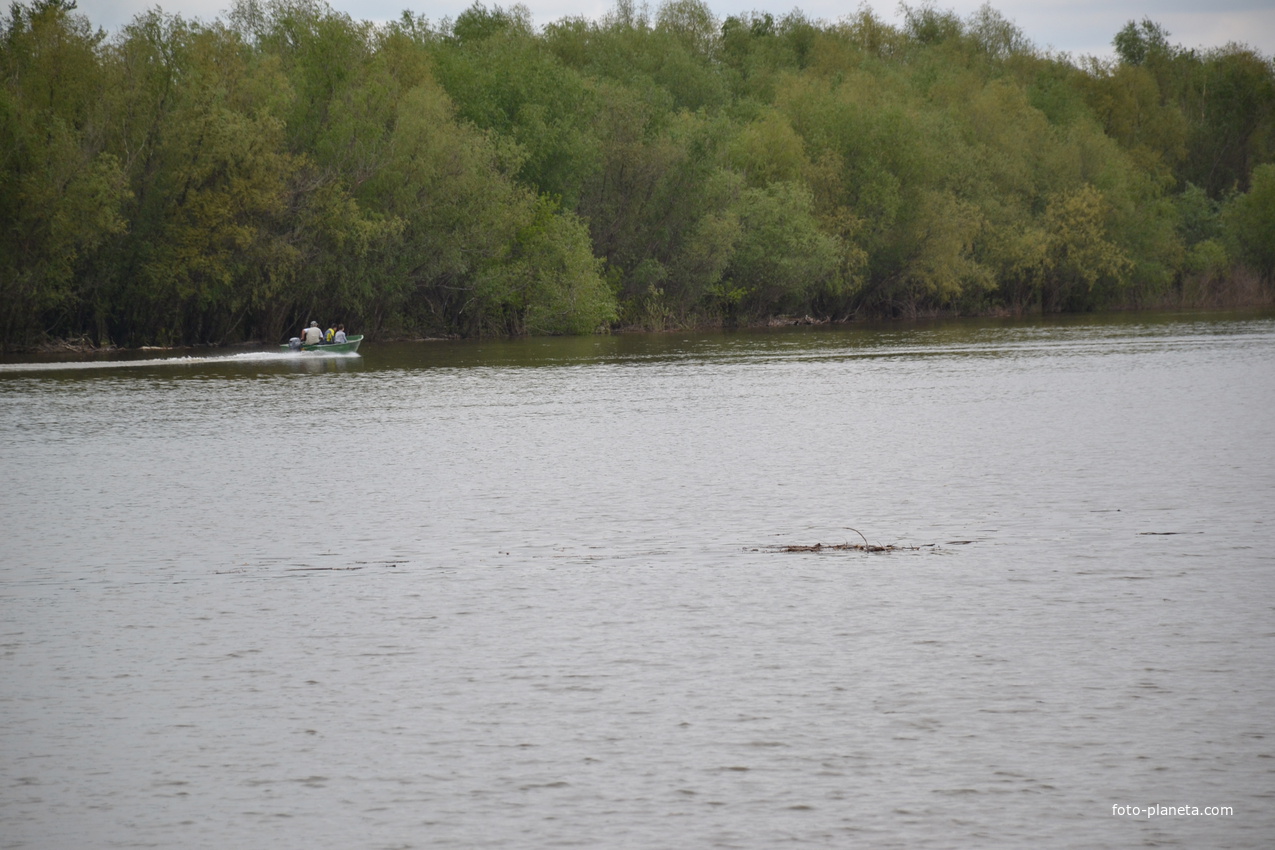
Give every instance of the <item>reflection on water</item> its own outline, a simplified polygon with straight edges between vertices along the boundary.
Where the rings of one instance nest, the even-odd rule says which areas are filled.
[[[0,846],[629,847],[1267,846],[1275,829],[1270,656],[1273,586],[1268,513],[1275,498],[1275,322],[1269,315],[1122,317],[448,343],[370,344],[355,357],[301,358],[269,352],[53,366],[0,365],[0,463],[5,475],[0,611],[5,684],[0,694]],[[1233,806],[1232,817],[1112,817],[1112,805]],[[932,546],[891,552],[779,552],[781,546],[857,542],[860,531],[872,542]]]
[[[584,337],[371,343],[363,353],[281,352],[277,349],[195,354],[193,350],[158,357],[154,351],[105,352],[90,358],[74,355],[8,355],[0,359],[0,375],[8,374],[148,368],[221,367],[238,370],[291,368],[312,371],[344,370],[354,367],[388,368],[547,367],[577,364],[784,359],[915,356],[924,355],[1029,356],[1035,353],[1083,353],[1094,348],[1106,351],[1191,345],[1197,340],[1213,346],[1218,337],[1239,337],[1248,341],[1267,332],[1263,312],[1249,313],[1088,315],[1041,318],[946,320],[929,322],[783,327],[722,332],[678,332]]]

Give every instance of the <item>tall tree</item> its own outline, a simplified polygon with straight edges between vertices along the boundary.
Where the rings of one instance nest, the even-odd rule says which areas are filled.
[[[128,193],[119,159],[104,149],[106,79],[101,69],[99,50],[104,35],[74,10],[74,2],[43,0],[31,6],[14,3],[0,22],[0,211],[0,346],[25,345],[44,330],[76,333],[65,320],[78,309],[78,281],[88,257],[125,228],[121,210]]]

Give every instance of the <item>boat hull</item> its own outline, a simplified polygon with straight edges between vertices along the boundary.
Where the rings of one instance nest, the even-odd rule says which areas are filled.
[[[348,337],[346,342],[342,343],[312,344],[303,344],[300,349],[303,352],[310,352],[328,354],[335,354],[356,353],[363,338],[363,335],[353,335]],[[294,351],[290,344],[282,346],[284,351]]]

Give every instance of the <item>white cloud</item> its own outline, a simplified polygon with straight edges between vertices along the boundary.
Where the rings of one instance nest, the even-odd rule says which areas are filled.
[[[77,11],[87,16],[92,23],[105,29],[109,32],[114,32],[131,21],[138,14],[157,7],[170,14],[178,14],[189,19],[198,18],[207,22],[219,17],[231,6],[230,0],[169,0],[165,2],[149,2],[145,0],[78,0]]]
[[[1030,41],[1040,47],[1077,54],[1111,55],[1111,39],[1128,21],[1149,18],[1170,30],[1172,42],[1190,48],[1219,47],[1231,41],[1246,44],[1268,56],[1275,55],[1275,9],[1270,9],[1270,0],[1223,0],[1200,12],[1200,0],[1154,0],[1150,3],[1125,0],[1008,0],[990,5],[1007,19],[1013,21]],[[331,0],[332,7],[357,19],[380,21],[395,20],[406,7],[436,23],[463,11],[471,5],[471,0],[424,3],[407,0]],[[709,5],[720,18],[761,8],[781,16],[796,7],[814,19],[835,20],[858,10],[855,0],[810,0],[804,3],[785,0],[768,5],[764,0],[709,0]],[[615,5],[613,0],[534,0],[526,3],[538,25],[574,15],[597,20]],[[79,11],[112,33],[138,13],[156,5],[148,0],[80,0]],[[160,4],[165,11],[208,21],[222,15],[234,0],[169,0]],[[937,0],[936,6],[966,17],[983,5],[981,0]],[[894,23],[901,21],[896,0],[874,0],[869,4],[881,19]],[[515,5],[486,0],[487,7]],[[660,2],[651,2],[651,10],[657,9]],[[917,0],[909,5],[920,6],[924,0]]]
[[[1275,33],[1275,9],[1265,8],[1244,13],[1220,16],[1211,12],[1187,12],[1165,15],[1161,22],[1170,33],[1170,42],[1189,48],[1205,48],[1220,47],[1230,43],[1244,44],[1270,57],[1275,51],[1273,33]]]

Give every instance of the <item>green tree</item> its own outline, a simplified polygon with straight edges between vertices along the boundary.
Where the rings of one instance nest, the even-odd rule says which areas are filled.
[[[702,0],[666,0],[660,6],[656,23],[656,31],[673,35],[687,50],[691,55],[705,59],[713,59],[717,53],[719,24],[708,5]]]
[[[484,28],[485,37],[459,36],[432,51],[437,78],[457,108],[459,117],[517,144],[523,155],[517,179],[574,207],[583,184],[598,167],[598,142],[591,132],[590,117],[598,110],[596,90],[576,71],[566,65],[527,30],[528,24]],[[460,17],[478,14],[474,8]]]
[[[1162,95],[1156,76],[1144,66],[1133,64],[1120,64],[1113,66],[1094,66],[1086,79],[1086,93],[1092,113],[1101,121],[1107,135],[1128,149],[1143,170],[1169,172],[1180,165],[1187,153],[1188,124],[1178,105],[1167,101]]]
[[[82,16],[73,13],[76,4],[55,0],[27,6],[15,3],[0,24],[0,216],[0,337],[5,347],[22,345],[51,326],[75,333],[65,322],[76,312],[81,295],[78,283],[91,256],[126,227],[121,211],[128,194],[120,161],[103,147],[105,78],[100,69],[99,49],[103,36]]]
[[[1249,191],[1232,199],[1223,211],[1223,222],[1226,236],[1234,246],[1239,257],[1268,279],[1275,275],[1275,164],[1266,163],[1253,170]]]
[[[517,334],[581,334],[594,332],[617,318],[615,299],[601,275],[601,264],[592,254],[587,229],[578,218],[557,208],[556,204],[542,196],[532,204],[529,216],[517,233],[509,258],[493,270],[495,302],[488,307],[491,313],[504,315],[504,331]]]
[[[748,123],[730,143],[727,155],[728,161],[732,168],[746,177],[752,186],[759,187],[778,181],[800,181],[810,171],[811,164],[805,152],[803,140],[793,129],[786,116],[774,110],[765,110],[758,118]]]
[[[813,197],[805,187],[792,182],[777,182],[762,188],[744,190],[731,210],[739,221],[739,232],[734,251],[724,272],[719,294],[729,307],[737,306],[746,316],[806,309],[815,291],[827,284],[839,269],[840,251],[835,239],[821,231],[814,213]]]
[[[1184,110],[1191,118],[1187,160],[1182,170],[1183,179],[1206,189],[1212,197],[1219,198],[1231,191],[1246,191],[1253,171],[1257,165],[1275,160],[1275,63],[1247,49],[1230,46],[1209,53],[1191,71],[1190,86],[1184,94]]]
[[[270,107],[286,107],[288,87],[274,63],[264,62],[232,31],[221,25],[188,25],[179,18],[164,19],[153,13],[126,30],[125,55],[155,55],[170,63],[164,74],[184,81],[164,91],[162,107],[150,110],[152,125],[138,135],[146,149],[130,177],[137,203],[130,211],[131,230],[122,250],[115,319],[121,337],[131,341],[218,342],[240,337],[263,296],[255,287],[272,285],[284,267],[296,264],[295,251],[281,239],[288,186],[297,168],[297,160],[285,151],[285,123]]]
[[[1113,38],[1113,45],[1122,62],[1132,66],[1141,66],[1150,62],[1163,61],[1171,56],[1174,51],[1168,40],[1170,34],[1162,26],[1145,17],[1139,24],[1131,20]]]
[[[1093,185],[1085,185],[1076,190],[1056,194],[1050,200],[1044,219],[1047,240],[1041,265],[1037,269],[1042,307],[1047,311],[1083,307],[1094,287],[1106,277],[1121,283],[1133,263],[1124,251],[1108,237],[1109,202]]]

